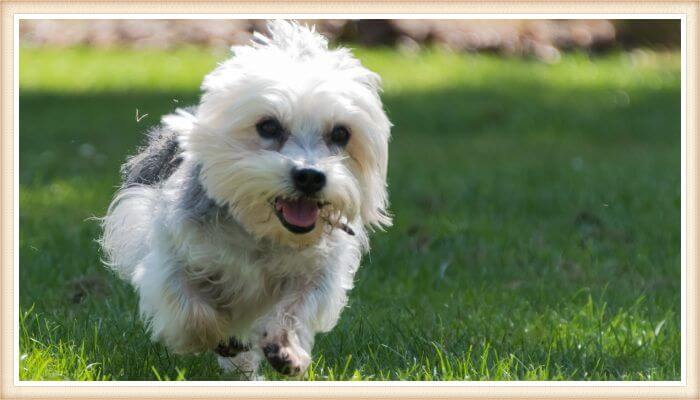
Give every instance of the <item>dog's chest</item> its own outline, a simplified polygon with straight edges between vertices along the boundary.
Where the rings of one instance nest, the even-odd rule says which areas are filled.
[[[222,301],[240,303],[257,302],[278,297],[286,290],[293,290],[294,283],[313,281],[323,270],[326,253],[314,248],[295,249],[289,248],[272,248],[265,246],[253,246],[250,242],[238,240],[234,237],[219,235],[213,235],[191,236],[187,248],[187,270],[194,271],[191,276],[201,281],[198,286],[219,293]],[[216,290],[209,288],[216,286]]]
[[[220,309],[228,309],[232,312],[250,312],[256,315],[281,299],[284,295],[317,280],[327,262],[330,247],[328,243],[321,246],[301,248],[292,248],[261,243],[255,240],[238,226],[230,224],[207,225],[194,223],[181,226],[178,234],[180,254],[184,262],[191,286]]]

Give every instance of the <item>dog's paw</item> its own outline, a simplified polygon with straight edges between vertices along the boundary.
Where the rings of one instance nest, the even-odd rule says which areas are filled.
[[[271,341],[262,345],[262,349],[265,357],[272,367],[278,372],[285,375],[294,376],[301,376],[306,370],[310,363],[310,356],[302,349],[291,345],[287,342],[281,341]]]
[[[250,350],[250,345],[240,342],[236,337],[230,337],[228,341],[219,343],[219,344],[214,350],[217,354],[223,357],[234,357],[239,354],[246,351]]]
[[[264,380],[264,377],[257,372],[260,359],[259,352],[251,351],[241,353],[234,357],[228,357],[218,356],[218,363],[221,369],[233,379],[236,380],[247,381],[245,380],[255,381]]]

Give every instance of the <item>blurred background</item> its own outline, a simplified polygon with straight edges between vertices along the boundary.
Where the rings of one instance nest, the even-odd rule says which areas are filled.
[[[370,46],[393,46],[413,52],[423,46],[435,45],[455,51],[475,52],[484,51],[507,55],[531,56],[547,61],[556,61],[561,51],[578,49],[596,51],[637,47],[676,48],[680,47],[680,22],[676,20],[416,20],[300,20],[300,22],[316,26],[317,30],[333,41]],[[20,34],[23,44],[33,46],[73,46],[80,45],[100,47],[123,46],[138,48],[170,48],[186,44],[219,48],[246,43],[251,39],[253,31],[266,32],[265,21],[261,20],[23,20],[20,25]]]
[[[627,20],[306,20],[334,42],[349,46],[363,64],[383,77],[382,101],[393,124],[388,179],[394,227],[372,235],[372,252],[364,258],[346,309],[334,331],[318,336],[309,380],[679,380],[681,375],[680,289],[681,285],[681,62],[679,21]],[[103,216],[120,181],[119,166],[144,141],[144,133],[176,108],[198,103],[202,78],[230,54],[229,45],[246,43],[254,30],[266,32],[261,20],[21,20],[20,25],[19,117],[20,123],[20,378],[24,380],[225,380],[211,354],[178,357],[150,340],[138,314],[134,291],[104,267],[96,240],[102,232],[94,217]],[[281,378],[266,367],[266,379]]]

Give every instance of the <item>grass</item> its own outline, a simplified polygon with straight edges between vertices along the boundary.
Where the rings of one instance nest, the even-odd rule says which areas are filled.
[[[335,330],[318,336],[309,380],[680,380],[680,295],[680,54],[639,52],[592,56],[571,53],[555,65],[486,55],[460,55],[432,49],[408,55],[386,49],[358,49],[358,56],[385,79],[383,98],[394,125],[389,178],[395,227],[373,236],[373,251],[365,258],[348,306]],[[118,166],[142,139],[142,132],[176,107],[197,102],[200,79],[225,55],[198,49],[154,51],[24,48],[20,60],[20,380],[216,380],[229,378],[219,372],[213,355],[176,356],[149,340],[137,316],[136,294],[102,266],[95,241],[100,229],[89,217],[103,215],[118,182]],[[269,368],[264,369],[268,379],[281,379]]]

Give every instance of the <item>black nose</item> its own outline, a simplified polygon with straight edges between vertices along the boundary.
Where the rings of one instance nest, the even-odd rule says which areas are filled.
[[[311,195],[321,190],[325,185],[326,181],[326,177],[324,173],[315,169],[307,168],[295,169],[292,172],[292,178],[296,189],[307,195]]]

